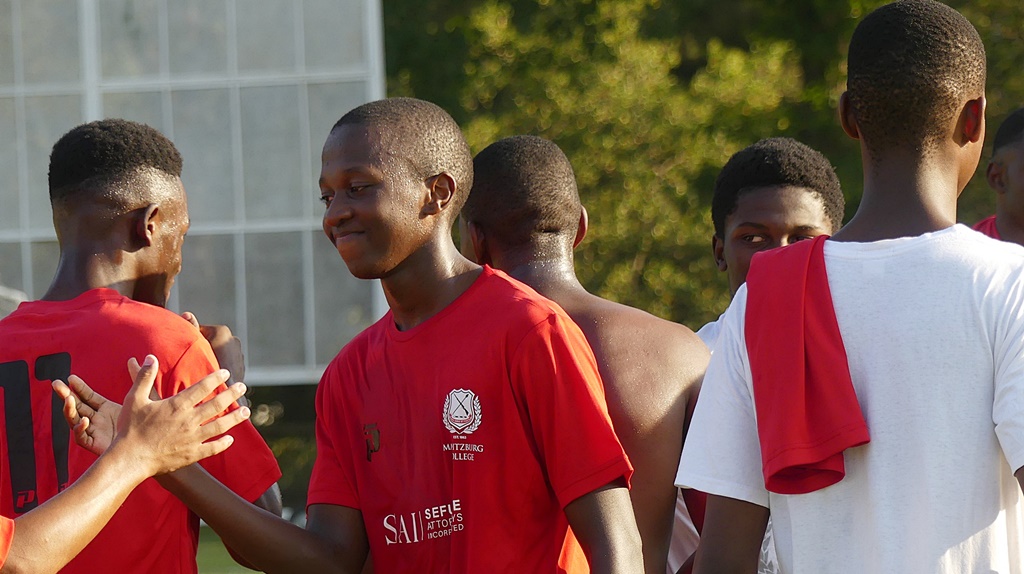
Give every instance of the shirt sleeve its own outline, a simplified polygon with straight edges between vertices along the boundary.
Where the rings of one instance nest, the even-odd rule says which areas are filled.
[[[744,285],[737,293],[727,311],[719,321],[721,328],[701,389],[691,424],[686,437],[676,477],[677,486],[696,489],[707,493],[741,500],[768,507],[769,496],[764,484],[752,391],[750,369],[747,357],[743,326],[746,301],[746,290]]]
[[[1013,304],[993,313],[997,316],[994,352],[994,373],[993,420],[997,437],[1004,455],[1012,471],[1016,471],[1024,466],[1024,303],[1019,282],[1007,279],[1004,284],[1013,284],[1013,292],[1010,296]]]
[[[360,509],[358,494],[355,484],[355,471],[350,454],[353,450],[344,431],[346,418],[342,412],[343,406],[335,395],[340,379],[338,364],[334,362],[326,370],[317,389],[316,400],[316,435],[317,453],[308,489],[307,506],[315,504],[331,504]]]
[[[15,521],[7,517],[0,517],[0,568],[4,565],[8,556],[14,536],[15,526]]]
[[[564,508],[568,503],[621,477],[629,479],[632,469],[613,429],[607,410],[603,387],[592,352],[584,336],[574,324],[558,315],[553,314],[527,332],[511,356],[510,373],[512,384],[525,406],[530,427],[551,485],[560,504]]]
[[[241,497],[251,502],[259,498],[281,478],[281,472],[273,453],[251,422],[245,421],[226,432],[235,439],[231,447],[218,455],[204,459],[200,463],[212,476]],[[158,382],[158,390],[162,396],[170,396],[189,386],[220,368],[210,346],[199,336],[184,352],[179,359]],[[233,404],[229,411],[239,407]]]

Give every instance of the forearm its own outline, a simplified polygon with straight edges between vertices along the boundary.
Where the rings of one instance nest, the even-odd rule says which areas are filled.
[[[255,506],[228,489],[196,464],[157,478],[161,485],[184,502],[194,512],[206,521],[231,549],[255,568],[269,573],[314,572],[347,572],[338,556],[333,544],[314,533],[303,529],[261,508]]]
[[[572,530],[588,558],[592,573],[599,574],[642,573],[644,569],[640,537],[635,522],[627,490],[621,480],[585,495],[567,505],[565,511]]]
[[[15,532],[8,558],[0,573],[28,573],[55,572],[78,554],[99,532],[136,486],[149,476],[126,453],[115,445],[67,489],[42,505],[15,520]]]

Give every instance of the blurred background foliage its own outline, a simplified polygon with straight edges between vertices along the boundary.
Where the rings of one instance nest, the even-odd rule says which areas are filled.
[[[460,122],[475,153],[497,138],[523,133],[545,136],[560,145],[572,161],[591,222],[591,233],[577,251],[577,272],[593,292],[696,328],[717,316],[728,303],[727,286],[710,257],[710,195],[716,173],[733,152],[761,138],[776,135],[792,136],[823,152],[837,168],[847,199],[847,219],[856,211],[862,182],[858,145],[843,134],[836,120],[837,101],[845,86],[845,50],[857,20],[884,1],[870,0],[391,0],[383,3],[389,96],[413,96],[439,103]],[[1024,56],[1024,4],[1018,0],[949,1],[975,24],[987,46],[989,58],[988,102],[989,140],[1007,113],[1024,104]],[[984,181],[984,158],[980,171],[961,198],[960,219],[971,224],[994,211],[994,200]]]

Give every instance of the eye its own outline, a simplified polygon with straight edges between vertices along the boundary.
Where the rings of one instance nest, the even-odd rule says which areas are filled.
[[[763,235],[753,234],[749,234],[741,237],[741,240],[745,243],[756,246],[759,246],[767,242],[767,240]]]
[[[324,204],[325,208],[330,206],[331,202],[333,198],[333,195],[323,194],[319,199],[320,202]]]
[[[348,188],[348,195],[353,196],[358,194],[369,187],[371,186],[367,184],[363,184],[361,185],[353,185]]]

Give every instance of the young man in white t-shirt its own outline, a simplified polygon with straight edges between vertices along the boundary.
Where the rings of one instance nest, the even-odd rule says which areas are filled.
[[[770,509],[781,572],[1024,572],[1024,505],[1020,485],[1024,471],[1024,248],[996,241],[956,224],[956,199],[976,169],[983,145],[985,52],[977,32],[957,11],[931,0],[903,0],[879,8],[858,25],[850,44],[848,90],[839,101],[843,129],[860,142],[864,163],[864,195],[856,216],[823,247],[827,279],[856,397],[870,433],[869,443],[844,450],[845,477],[835,484],[805,494],[781,495],[765,490],[745,330],[746,287],[740,289],[725,316],[681,461],[678,483],[710,493],[695,572],[752,572]]]
[[[840,183],[832,165],[821,153],[791,138],[775,137],[761,140],[735,153],[722,168],[715,182],[711,213],[715,231],[712,241],[712,252],[719,270],[727,274],[731,295],[745,282],[751,259],[757,253],[821,235],[829,235],[841,228],[845,205]],[[675,574],[696,548],[698,536],[681,491],[676,504],[674,529],[668,560],[670,574]],[[760,574],[777,573],[775,552],[769,527],[762,546],[758,568]],[[697,334],[710,349],[714,348],[719,330],[719,320],[703,325]]]

